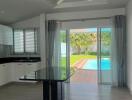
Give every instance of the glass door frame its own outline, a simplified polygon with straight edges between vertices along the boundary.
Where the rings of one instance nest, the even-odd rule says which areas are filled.
[[[69,72],[71,72],[70,69],[70,30],[66,30],[66,71],[67,69],[66,73],[68,77],[71,73]],[[70,78],[69,80],[66,82],[70,82]]]
[[[97,79],[98,83],[98,84],[102,84],[102,76],[101,72],[102,74],[101,69],[101,28],[97,27],[97,65],[98,71],[97,69],[98,81]]]
[[[103,82],[103,74],[101,62],[102,58],[102,29],[105,28],[111,28],[112,30],[112,27],[98,27],[97,30],[97,58],[98,72],[98,82],[99,86],[101,84],[108,84],[106,85],[110,84],[112,84],[108,82],[108,83]],[[112,73],[110,70],[111,74],[110,76],[112,77]],[[110,79],[111,81],[113,80],[111,79]],[[112,31],[111,30],[111,32],[112,32]],[[111,68],[111,70],[112,70],[112,69]]]
[[[97,84],[103,84],[102,77],[101,62],[101,47],[102,49],[101,42],[101,29],[104,28],[112,28],[110,27],[94,27],[97,28],[97,56],[96,54],[97,58],[97,68],[98,66],[97,75],[98,78],[97,79]],[[67,70],[66,74],[69,75],[70,75],[70,29],[67,29],[66,32],[66,61],[67,59],[66,64],[66,70]],[[70,78],[69,80],[66,82],[70,82]]]

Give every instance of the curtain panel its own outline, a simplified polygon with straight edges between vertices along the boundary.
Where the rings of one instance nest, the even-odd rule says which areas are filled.
[[[126,62],[126,17],[123,15],[117,15],[119,16],[114,16],[113,19],[113,27],[112,42],[112,68],[113,82],[113,86],[118,87],[126,87],[127,81],[126,73],[127,69]]]
[[[55,37],[57,33],[57,22],[54,20],[48,20],[50,21],[46,21],[46,35],[45,33],[46,41],[46,66],[50,66],[51,67],[52,66],[54,51],[54,47]]]
[[[46,66],[48,69],[46,70],[50,71],[50,74],[49,75],[53,74],[54,77],[60,77],[59,72],[60,74],[60,59],[61,47],[59,34],[60,32],[59,25],[56,20],[50,20],[46,21],[46,31],[45,35],[46,43]],[[59,69],[53,70],[51,70],[51,67],[56,67]],[[54,75],[54,72],[55,70],[55,72],[58,71],[58,76]]]

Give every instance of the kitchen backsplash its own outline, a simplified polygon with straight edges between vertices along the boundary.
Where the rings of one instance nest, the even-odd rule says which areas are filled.
[[[13,54],[13,46],[11,45],[6,45],[0,44],[0,58],[9,57],[40,57],[40,51],[36,54]]]

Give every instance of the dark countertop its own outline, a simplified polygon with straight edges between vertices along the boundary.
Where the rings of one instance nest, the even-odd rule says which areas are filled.
[[[27,57],[8,57],[6,58],[0,58],[0,64],[8,63],[15,62],[40,62],[41,61],[40,57],[29,57],[31,58]]]

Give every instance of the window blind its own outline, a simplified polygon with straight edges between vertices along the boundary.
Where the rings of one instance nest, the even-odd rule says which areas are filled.
[[[24,51],[24,35],[23,30],[15,30],[14,33],[14,52],[17,53],[23,53]]]
[[[14,53],[36,53],[37,51],[38,46],[37,48],[38,44],[37,46],[38,43],[37,42],[37,33],[36,35],[37,31],[38,30],[32,29],[28,30],[30,29],[18,30],[15,29],[14,32]]]
[[[33,30],[26,30],[25,33],[25,52],[32,53],[36,52],[35,51],[35,31]]]

